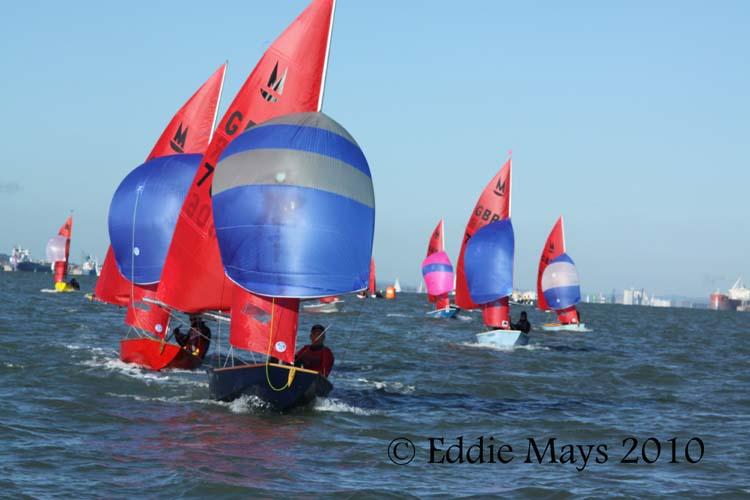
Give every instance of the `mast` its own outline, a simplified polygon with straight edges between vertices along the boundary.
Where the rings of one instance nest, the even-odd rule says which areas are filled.
[[[226,74],[228,67],[228,59],[224,65],[224,69],[222,73],[221,81],[219,90],[216,102],[216,106],[213,119],[211,129],[209,135],[208,143],[210,143],[213,138],[214,130],[215,132],[218,116],[219,108],[221,101],[225,79]]]
[[[512,186],[512,156],[510,156],[508,161],[509,163],[508,186],[509,184],[508,207],[508,218],[511,218],[512,206],[512,195],[513,191]]]
[[[335,14],[336,4],[336,0],[333,0],[331,15],[327,40],[326,51],[323,68],[321,80],[321,87],[317,111],[322,111],[323,99],[324,101],[325,84],[327,75],[328,63],[330,52],[331,40]]]
[[[441,223],[440,221],[441,229],[441,248],[444,252],[445,248],[445,244],[444,227],[444,219],[441,218]]]

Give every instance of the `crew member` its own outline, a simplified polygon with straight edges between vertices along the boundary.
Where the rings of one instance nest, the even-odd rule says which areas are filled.
[[[72,278],[69,282],[69,286],[74,290],[80,290],[80,285],[76,278]]]
[[[514,330],[518,330],[524,333],[528,333],[531,329],[531,325],[527,318],[527,315],[525,311],[521,311],[519,322],[515,324],[511,323],[511,328]]]
[[[334,357],[332,351],[324,345],[325,337],[325,329],[322,325],[316,324],[311,329],[310,336],[311,344],[306,345],[295,355],[295,365],[318,372],[325,377],[329,375],[334,363]]]
[[[200,315],[190,315],[190,330],[186,333],[181,332],[179,325],[173,332],[175,339],[179,345],[186,349],[195,356],[204,357],[210,345],[211,331],[202,320]]]

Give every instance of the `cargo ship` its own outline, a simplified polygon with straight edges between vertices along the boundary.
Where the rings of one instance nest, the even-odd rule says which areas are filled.
[[[710,295],[709,308],[715,310],[750,311],[750,289],[745,287],[740,277],[729,290],[726,294],[722,293],[718,291]]]
[[[20,246],[15,246],[12,250],[11,255],[9,260],[12,270],[17,271],[32,272],[47,273],[51,273],[52,269],[50,263],[32,261],[28,249],[21,248]]]

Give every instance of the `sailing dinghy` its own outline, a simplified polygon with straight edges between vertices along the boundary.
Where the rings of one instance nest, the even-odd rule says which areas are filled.
[[[202,160],[181,210],[157,291],[157,300],[176,310],[186,313],[201,313],[212,310],[227,311],[232,307],[234,293],[238,288],[225,276],[217,242],[212,205],[212,191],[214,170],[225,148],[244,131],[257,124],[288,113],[316,111],[321,108],[333,18],[334,0],[314,0],[267,49],[228,107]]]
[[[459,308],[450,303],[449,294],[455,289],[455,274],[449,257],[444,250],[444,222],[442,218],[430,237],[426,257],[422,263],[422,275],[428,291],[428,301],[435,304],[434,310],[426,312],[426,317],[435,319],[444,318],[455,318]]]
[[[367,287],[374,229],[374,195],[369,166],[357,143],[341,125],[322,113],[297,113],[276,118],[249,129],[232,142],[223,153],[214,174],[213,189],[213,208],[217,239],[226,276],[236,285],[231,310],[230,343],[234,350],[249,351],[263,356],[264,363],[238,364],[234,354],[222,366],[209,368],[209,388],[212,399],[230,401],[242,395],[256,396],[282,411],[309,403],[316,397],[327,395],[333,387],[324,374],[294,366],[300,300],[333,296],[361,291]]]
[[[587,331],[585,324],[580,323],[580,317],[576,307],[580,300],[580,287],[578,274],[574,262],[566,253],[563,218],[561,216],[554,225],[547,239],[540,258],[537,281],[537,307],[542,311],[552,310],[556,312],[559,321],[543,324],[542,329],[546,331],[574,331],[583,332]]]
[[[187,348],[172,340],[169,331],[170,312],[148,301],[155,293],[179,212],[191,181],[200,164],[201,155],[209,144],[215,121],[226,68],[225,63],[207,80],[173,117],[144,163],[129,173],[119,185],[113,196],[108,216],[109,235],[111,244],[94,296],[96,300],[127,308],[125,323],[132,327],[128,332],[136,334],[120,340],[120,359],[154,371],[169,368],[193,369],[200,365],[207,352]]]
[[[304,304],[302,306],[303,312],[310,313],[327,314],[341,312],[340,305],[345,301],[336,296],[331,297],[324,297],[319,299],[319,300]]]
[[[511,160],[509,158],[497,174],[484,189],[467,224],[458,262],[456,304],[463,309],[481,308],[484,324],[491,330],[476,335],[477,343],[485,345],[504,348],[527,344],[529,339],[527,334],[511,328],[508,299],[513,290],[514,235],[511,220]]]
[[[71,214],[56,235],[49,239],[46,246],[46,256],[48,261],[51,262],[54,274],[54,289],[43,289],[42,292],[71,292],[79,290],[76,286],[70,283],[66,282],[72,232],[73,219]]]

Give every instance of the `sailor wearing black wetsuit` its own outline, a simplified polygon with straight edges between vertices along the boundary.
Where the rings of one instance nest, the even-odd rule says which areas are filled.
[[[519,322],[515,324],[511,323],[511,327],[513,330],[517,330],[522,332],[528,334],[531,329],[531,325],[527,318],[527,315],[525,311],[521,311]]]
[[[179,326],[173,330],[174,337],[178,344],[189,351],[196,356],[204,357],[210,345],[211,331],[200,318],[198,315],[190,315],[190,330],[186,333],[181,332]]]

